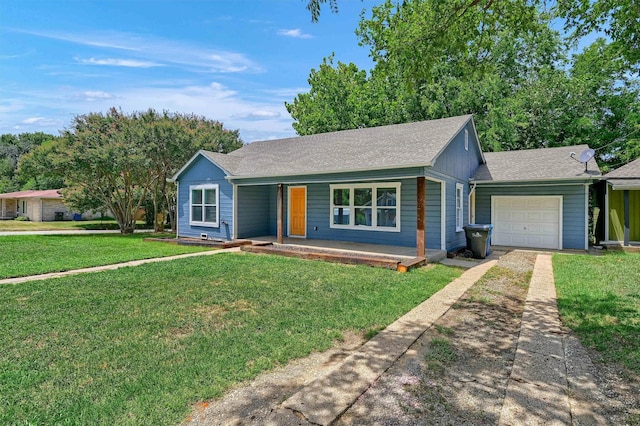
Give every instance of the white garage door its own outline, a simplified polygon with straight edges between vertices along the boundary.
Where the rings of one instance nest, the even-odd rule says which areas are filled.
[[[492,244],[497,245],[538,248],[560,249],[562,244],[561,236],[562,232],[562,196],[492,196],[492,222],[494,226],[492,236]]]

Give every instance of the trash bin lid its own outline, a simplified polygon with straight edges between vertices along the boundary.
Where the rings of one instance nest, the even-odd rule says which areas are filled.
[[[492,229],[494,225],[490,224],[467,224],[469,225],[463,227],[464,230],[469,230],[476,231],[480,230],[481,231],[488,231]]]

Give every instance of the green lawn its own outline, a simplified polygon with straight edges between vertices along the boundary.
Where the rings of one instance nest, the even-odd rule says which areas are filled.
[[[12,220],[0,220],[0,232],[9,231],[38,231],[61,230],[115,230],[119,229],[117,222],[109,218],[102,220],[61,221],[43,222],[22,221]],[[136,225],[137,229],[144,228],[145,221],[138,221]]]
[[[552,257],[558,297],[558,305],[562,321],[576,333],[584,344],[601,352],[606,361],[621,363],[636,373],[640,373],[640,254],[619,253],[606,253],[602,256],[574,255],[565,255],[557,254]]]
[[[0,424],[176,424],[185,419],[194,403],[219,396],[233,385],[295,358],[326,349],[347,330],[365,332],[388,325],[460,274],[458,270],[438,265],[401,274],[389,270],[263,255],[224,253],[215,256],[185,259],[111,271],[15,285],[0,286],[0,311],[2,315],[0,344]]]
[[[173,255],[207,250],[207,247],[198,247],[182,246],[160,242],[144,242],[143,239],[153,234],[139,233],[130,235],[110,234],[82,235],[22,235],[0,236],[0,279],[62,271],[80,268],[117,263],[126,261]]]

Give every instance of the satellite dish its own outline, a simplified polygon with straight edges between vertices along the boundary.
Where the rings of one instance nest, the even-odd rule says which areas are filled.
[[[595,150],[593,149],[587,148],[589,149],[586,149],[581,153],[579,158],[580,162],[585,163],[586,163],[590,160],[595,156]]]

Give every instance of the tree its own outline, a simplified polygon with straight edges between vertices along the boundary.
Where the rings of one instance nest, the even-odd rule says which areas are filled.
[[[122,233],[132,233],[135,227],[135,216],[148,198],[154,208],[146,214],[153,214],[154,222],[158,231],[164,229],[164,221],[158,220],[160,211],[167,210],[174,215],[175,190],[165,182],[199,149],[227,152],[242,146],[238,132],[224,129],[220,122],[193,115],[164,112],[160,114],[151,109],[141,113],[126,114],[112,107],[106,114],[92,113],[75,117],[70,128],[64,131],[59,140],[44,144],[23,159],[20,164],[20,174],[26,177],[37,176],[41,179],[51,179],[62,175],[66,187],[63,191],[65,201],[79,211],[104,209],[113,214],[119,225]],[[175,227],[175,215],[170,222]]]
[[[0,136],[0,193],[7,192],[16,191],[20,189],[58,189],[55,187],[45,187],[41,188],[34,185],[22,176],[17,174],[18,163],[24,156],[42,144],[55,139],[55,136],[39,132],[34,133],[23,133],[18,135],[6,134]]]
[[[311,72],[309,93],[299,95],[287,107],[295,121],[294,128],[301,134],[431,119],[473,113],[484,150],[510,150],[587,143],[598,150],[599,160],[615,164],[637,143],[639,93],[637,81],[628,75],[625,61],[616,56],[616,48],[601,39],[580,54],[570,58],[568,44],[551,26],[551,15],[521,3],[520,15],[528,17],[525,24],[521,19],[504,19],[507,8],[487,14],[488,10],[465,11],[464,23],[455,20],[446,25],[451,44],[432,46],[424,35],[439,27],[444,8],[456,13],[465,2],[407,1],[395,7],[389,1],[373,9],[371,19],[361,21],[358,32],[361,36],[361,44],[370,46],[375,65],[369,74],[352,64],[333,67],[332,57],[324,60],[320,68]],[[424,57],[434,58],[426,64]],[[343,97],[333,94],[344,91]]]
[[[152,183],[150,190],[151,199],[154,209],[154,226],[157,231],[164,230],[164,220],[160,220],[158,213],[164,210],[168,212],[172,228],[175,232],[176,221],[175,208],[176,200],[175,187],[167,184],[167,180],[183,166],[198,150],[203,149],[218,152],[230,152],[243,146],[238,131],[224,129],[223,124],[217,121],[190,114],[170,113],[166,111],[160,114],[151,109],[139,115],[139,119],[144,123],[145,137],[149,157],[152,161],[153,171],[156,178]]]
[[[321,10],[321,5],[328,2],[330,8],[333,13],[338,13],[338,4],[337,0],[308,0],[306,8],[311,14],[312,22],[318,22]]]

